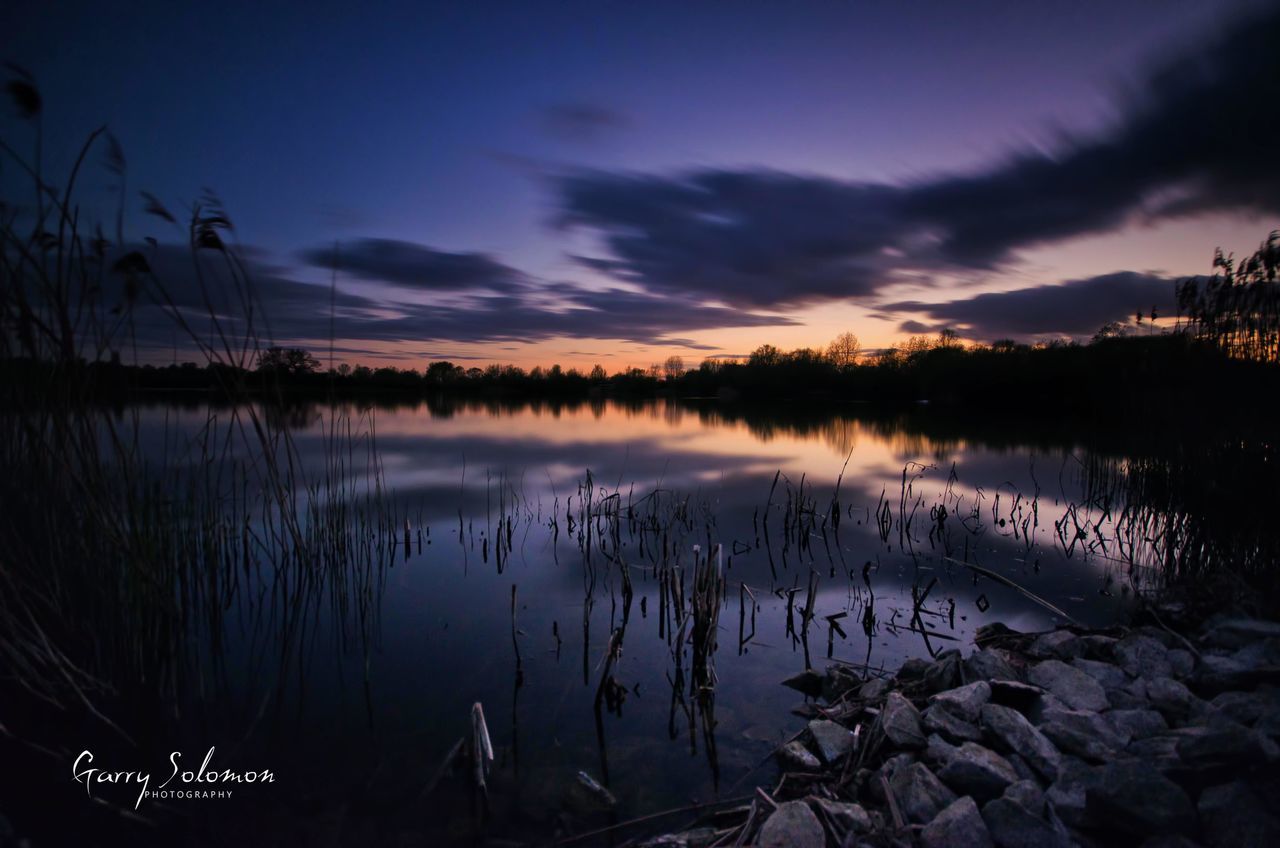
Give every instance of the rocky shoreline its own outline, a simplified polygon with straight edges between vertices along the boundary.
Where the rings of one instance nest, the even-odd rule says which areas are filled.
[[[1280,623],[1218,614],[1181,636],[1176,607],[1169,607],[1149,625],[1096,631],[1068,628],[1026,635],[996,624],[980,628],[968,657],[955,650],[939,653],[932,662],[911,659],[891,678],[866,679],[837,664],[822,674],[810,670],[786,682],[812,698],[800,711],[811,719],[803,731],[774,752],[782,773],[772,793],[759,789],[751,805],[717,813],[698,827],[642,841],[641,846],[741,846],[815,848],[850,846],[982,846],[1052,848],[1059,846],[1280,846],[1280,711]]]

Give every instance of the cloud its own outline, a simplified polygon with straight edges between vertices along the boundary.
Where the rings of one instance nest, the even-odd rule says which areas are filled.
[[[868,298],[909,276],[996,269],[1028,247],[1116,229],[1132,220],[1156,221],[1177,216],[1219,211],[1280,212],[1280,158],[1274,155],[1275,138],[1280,138],[1280,111],[1272,106],[1280,96],[1280,8],[1242,21],[1203,48],[1154,67],[1119,103],[1119,118],[1094,136],[1065,138],[1049,150],[1021,149],[972,174],[944,174],[901,184],[844,181],[758,169],[736,170],[706,169],[668,175],[581,171],[552,178],[560,207],[557,224],[596,235],[603,255],[580,258],[584,265],[654,290],[713,298],[744,306],[786,306],[840,298]]]
[[[540,116],[544,128],[552,135],[563,140],[578,142],[589,142],[597,140],[602,134],[626,128],[631,122],[623,113],[602,105],[587,102],[575,101],[554,104],[543,109]]]
[[[797,323],[789,317],[708,306],[683,297],[616,290],[590,291],[562,283],[546,283],[523,278],[523,286],[472,301],[426,304],[389,300],[360,293],[357,285],[340,282],[336,288],[296,280],[249,252],[245,258],[251,284],[255,329],[278,343],[314,344],[334,338],[345,349],[372,349],[378,343],[463,343],[530,342],[554,338],[615,339],[649,345],[717,349],[677,334],[717,329],[790,325]],[[165,294],[151,286],[134,311],[133,322],[141,344],[166,349],[183,338],[162,303],[170,303],[202,337],[216,331],[209,317],[211,310],[226,333],[238,339],[248,332],[243,304],[215,254],[205,251],[199,262],[207,284],[203,293],[193,272],[188,249],[172,244],[144,250]],[[426,247],[405,255],[442,255]]]
[[[1091,334],[1110,321],[1131,319],[1139,309],[1147,315],[1154,306],[1160,315],[1169,316],[1174,312],[1174,279],[1125,271],[1098,276],[1002,292],[984,293],[971,298],[941,303],[906,301],[878,306],[884,312],[911,313],[928,319],[929,324],[914,318],[903,321],[898,327],[906,333],[933,333],[944,327],[950,327],[971,338],[986,340],[1052,335],[1078,336]]]
[[[508,291],[522,283],[523,274],[481,253],[456,253],[437,250],[413,242],[376,238],[364,238],[340,243],[336,250],[332,247],[316,248],[300,252],[299,258],[309,264],[368,280],[374,280],[416,288],[436,290],[486,289]]]

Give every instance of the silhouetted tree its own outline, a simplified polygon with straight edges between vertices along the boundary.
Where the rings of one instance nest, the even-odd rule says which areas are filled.
[[[287,348],[275,346],[259,353],[256,369],[260,372],[294,376],[315,373],[320,369],[320,362],[306,350],[301,348]]]
[[[840,369],[855,364],[860,350],[860,342],[857,336],[852,333],[846,331],[837,336],[828,346],[826,353],[828,359]]]

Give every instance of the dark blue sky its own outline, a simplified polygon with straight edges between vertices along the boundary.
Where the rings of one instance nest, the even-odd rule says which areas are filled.
[[[873,346],[958,315],[973,339],[1001,334],[951,303],[986,291],[1021,290],[1010,303],[1026,303],[1026,288],[1128,271],[1151,284],[1129,282],[1141,300],[1171,275],[1201,272],[1216,245],[1246,251],[1280,220],[1274,208],[1229,186],[1174,212],[1163,202],[1214,171],[1213,152],[1197,148],[1158,171],[1090,190],[1088,163],[1102,157],[1112,169],[1158,157],[1164,108],[1190,108],[1160,87],[1162,69],[1214,60],[1214,40],[1260,3],[1147,2],[1135,3],[617,2],[332,4],[90,4],[12,0],[0,9],[0,56],[31,70],[44,93],[48,162],[66,165],[85,132],[107,122],[128,155],[131,235],[166,234],[159,221],[142,215],[136,189],[148,189],[178,211],[209,185],[220,194],[263,274],[291,292],[282,302],[303,303],[294,285],[328,279],[320,248],[339,240],[340,283],[351,298],[341,328],[352,358],[443,353],[491,359],[642,364],[671,352],[735,354],[768,340],[787,346],[816,343],[849,326]],[[1017,333],[1025,337],[1078,334],[1107,312],[1087,311],[1068,322]],[[313,339],[318,322],[284,320],[276,331],[292,339]],[[1067,165],[1060,178],[1018,165],[1016,153]],[[0,132],[22,147],[31,131],[6,116]],[[1274,79],[1273,64],[1241,72],[1259,90]],[[598,291],[616,285],[628,291],[612,300]],[[1029,211],[1029,196],[1051,198]],[[100,171],[88,185],[111,184]]]

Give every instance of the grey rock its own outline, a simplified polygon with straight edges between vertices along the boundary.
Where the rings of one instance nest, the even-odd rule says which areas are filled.
[[[1123,670],[1114,664],[1082,658],[1076,658],[1071,661],[1071,665],[1092,677],[1106,689],[1122,688],[1129,682],[1129,678]]]
[[[871,797],[882,804],[885,800],[882,781],[891,785],[897,772],[905,769],[915,762],[915,755],[907,752],[889,758],[882,764],[868,784]]]
[[[895,772],[890,784],[902,813],[908,823],[922,824],[927,823],[956,799],[955,794],[942,783],[927,767],[920,763],[914,763]]]
[[[960,668],[961,664],[959,651],[952,650],[939,655],[925,672],[922,678],[926,689],[932,692],[942,692],[960,684],[961,680]]]
[[[1007,707],[989,703],[982,708],[980,717],[984,730],[997,746],[1003,750],[1015,752],[1025,759],[1032,769],[1047,780],[1054,780],[1062,756],[1054,745],[1020,713]]]
[[[1238,725],[1225,725],[1216,727],[1203,728],[1199,732],[1185,736],[1178,740],[1176,748],[1178,756],[1190,767],[1201,770],[1231,770],[1266,764],[1280,759],[1276,744],[1260,732]]]
[[[937,734],[932,734],[927,738],[927,743],[922,755],[923,760],[935,768],[950,761],[958,750],[958,746],[952,745]]]
[[[1033,780],[1020,780],[1011,784],[1005,789],[1003,797],[1007,798],[1037,816],[1043,816],[1045,800],[1045,794],[1037,782]]]
[[[891,688],[892,684],[888,679],[880,678],[875,678],[864,683],[858,690],[858,696],[864,700],[869,701],[878,701],[884,697]]]
[[[1248,664],[1232,657],[1204,654],[1201,659],[1191,680],[1196,688],[1211,695],[1230,690],[1241,690],[1252,689],[1263,676],[1259,667]]]
[[[1211,848],[1270,848],[1280,843],[1280,823],[1269,810],[1267,805],[1245,782],[1238,781],[1227,784],[1208,788],[1201,795],[1197,805],[1205,842]]]
[[[991,687],[985,680],[972,683],[935,694],[929,699],[930,704],[943,706],[960,718],[968,722],[977,722],[981,707],[991,699]]]
[[[1020,780],[1028,780],[1034,782],[1038,782],[1039,778],[1035,771],[1028,765],[1025,759],[1014,753],[1007,753],[1006,758],[1013,767],[1018,775]]]
[[[1168,729],[1168,725],[1161,713],[1148,709],[1125,709],[1123,710],[1111,710],[1104,714],[1104,718],[1111,724],[1116,733],[1122,736],[1127,736],[1131,739],[1143,739],[1164,732]]]
[[[1107,708],[1109,704],[1105,690],[1095,679],[1079,669],[1057,660],[1046,660],[1029,669],[1027,677],[1030,683],[1040,686],[1073,709],[1099,711]]]
[[[824,829],[811,809],[802,801],[792,801],[781,804],[764,822],[756,843],[761,848],[825,848],[826,838]]]
[[[1021,711],[1025,711],[1033,707],[1046,692],[1041,687],[1012,680],[1001,680],[997,679],[989,681],[991,688],[991,702]]]
[[[1080,643],[1077,636],[1069,630],[1059,629],[1042,635],[1035,639],[1027,651],[1033,656],[1041,658],[1051,658],[1066,659],[1082,656],[1085,651],[1085,645]]]
[[[916,749],[924,747],[926,740],[920,725],[920,716],[916,707],[900,693],[895,691],[887,696],[880,714],[881,728],[887,738],[896,746],[901,748]]]
[[[1101,780],[1086,789],[1088,815],[1093,820],[1108,823],[1109,827],[1140,835],[1193,832],[1197,822],[1196,813],[1190,799],[1180,786],[1165,777],[1149,763],[1132,760],[1112,763],[1102,768]]]
[[[846,666],[833,665],[827,668],[823,683],[822,697],[829,702],[837,701],[850,691],[859,688],[863,682],[861,678]]]
[[[711,827],[700,827],[678,833],[661,835],[640,843],[639,848],[702,848],[714,842],[716,838],[716,830]]]
[[[842,831],[846,833],[864,834],[872,830],[873,823],[868,813],[861,805],[854,803],[840,802],[811,795],[807,800],[816,812],[820,812],[824,815]]]
[[[1084,649],[1084,658],[1110,663],[1115,661],[1115,646],[1118,640],[1116,638],[1099,634],[1088,634],[1078,638]]]
[[[1052,806],[1056,814],[1067,824],[1074,827],[1082,827],[1088,823],[1087,808],[1087,790],[1102,780],[1102,768],[1091,766],[1076,758],[1065,757],[1062,762],[1057,779],[1051,784],[1045,794],[1046,801]]]
[[[1264,691],[1238,692],[1223,692],[1212,699],[1209,705],[1219,712],[1242,724],[1251,725],[1268,712],[1280,712],[1280,697]]]
[[[1162,773],[1178,772],[1183,769],[1185,764],[1178,754],[1178,746],[1181,739],[1175,732],[1171,731],[1131,742],[1126,750],[1128,754],[1148,763]]]
[[[848,753],[852,749],[854,742],[853,733],[841,725],[832,721],[820,719],[808,722],[808,730],[813,739],[819,754],[825,762],[829,764],[835,762]]]
[[[965,675],[971,680],[1018,680],[1018,674],[1014,668],[999,649],[987,648],[972,653],[964,662]]]
[[[1153,707],[1172,723],[1181,723],[1196,715],[1200,715],[1207,711],[1207,705],[1180,682],[1169,678],[1156,678],[1147,681],[1146,686],[1147,697]]]
[[[1280,637],[1280,622],[1276,622],[1246,618],[1229,618],[1217,621],[1207,630],[1203,638],[1204,643],[1213,647],[1232,648],[1239,648],[1253,641],[1262,639]]]
[[[1142,842],[1140,848],[1204,848],[1199,843],[1182,834],[1160,834],[1151,837]]]
[[[1003,757],[975,743],[967,742],[953,750],[949,759],[937,773],[941,781],[960,794],[971,795],[980,801],[986,801],[1000,796],[1009,785],[1017,781],[1019,777],[1011,764]]]
[[[959,846],[972,846],[972,848],[988,848],[993,845],[986,825],[973,798],[962,797],[950,804],[922,829],[919,837],[922,848],[955,848]]]
[[[1190,651],[1180,648],[1168,650],[1167,655],[1174,678],[1181,679],[1190,676],[1195,668],[1195,657]]]
[[[1048,822],[1032,813],[1011,799],[1002,797],[986,804],[982,809],[982,816],[995,844],[1001,848],[1067,848],[1069,841],[1066,835]]]
[[[899,668],[895,676],[896,679],[904,681],[921,680],[931,664],[930,662],[917,657],[913,657],[905,661]]]
[[[974,723],[962,720],[940,704],[935,704],[925,709],[920,717],[923,729],[926,733],[939,735],[951,742],[957,744],[967,741],[980,741],[982,737],[982,731]]]
[[[782,684],[811,697],[817,698],[822,694],[824,682],[824,676],[811,669],[806,670],[784,680]]]
[[[1167,677],[1173,672],[1167,656],[1167,648],[1159,641],[1149,636],[1140,634],[1130,634],[1115,644],[1114,651],[1117,663],[1131,677]]]
[[[776,755],[778,759],[786,765],[808,771],[818,771],[821,767],[821,761],[798,740],[793,740],[777,750]]]
[[[1055,711],[1047,712],[1039,727],[1040,731],[1062,752],[1076,755],[1086,760],[1101,762],[1110,759],[1123,750],[1129,741],[1129,735],[1118,732],[1101,714],[1085,711]]]

